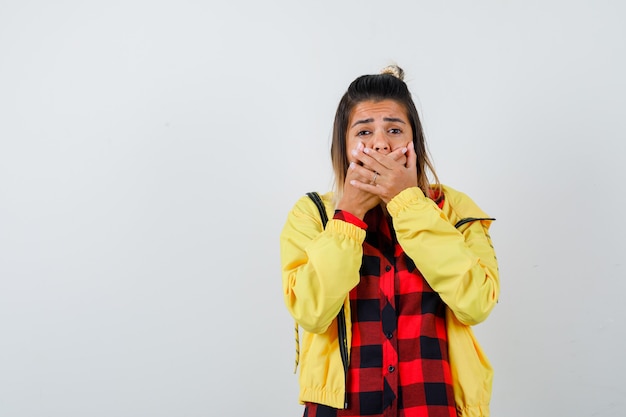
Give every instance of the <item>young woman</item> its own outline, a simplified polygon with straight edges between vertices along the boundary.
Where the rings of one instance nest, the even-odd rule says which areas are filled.
[[[427,154],[424,136],[416,108],[399,67],[392,66],[375,75],[364,75],[353,81],[340,102],[335,117],[331,153],[335,177],[336,191],[321,195],[321,204],[329,219],[325,227],[313,198],[303,196],[290,212],[280,238],[283,289],[286,306],[303,332],[299,345],[300,381],[299,401],[305,405],[304,417],[377,416],[460,416],[467,417],[488,416],[493,371],[474,337],[470,326],[485,320],[497,302],[499,291],[498,267],[488,229],[492,220],[465,194],[440,184]]]

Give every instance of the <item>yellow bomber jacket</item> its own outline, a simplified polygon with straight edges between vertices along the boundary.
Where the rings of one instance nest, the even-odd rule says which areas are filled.
[[[443,185],[445,200],[442,210],[417,187],[406,189],[391,200],[387,206],[399,242],[433,289],[438,292],[447,307],[446,319],[449,357],[452,372],[458,417],[488,417],[493,371],[470,327],[485,320],[497,302],[499,294],[499,278],[496,257],[488,231],[492,221],[467,195]],[[345,375],[339,348],[337,316],[343,304],[345,310],[347,333],[347,346],[351,346],[351,331],[349,293],[359,282],[365,231],[347,222],[331,219],[334,212],[332,192],[321,196],[330,219],[324,230],[317,208],[307,196],[302,197],[290,212],[280,237],[283,294],[287,308],[303,332],[300,350],[299,401],[319,403],[338,408],[344,407],[345,389]]]

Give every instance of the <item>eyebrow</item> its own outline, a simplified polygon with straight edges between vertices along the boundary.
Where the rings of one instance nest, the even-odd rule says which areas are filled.
[[[396,122],[404,124],[406,124],[405,121],[399,118],[384,117],[382,121],[389,122]],[[351,127],[353,127],[359,124],[364,124],[373,122],[375,120],[372,118],[367,118],[369,119],[364,119],[356,121]]]

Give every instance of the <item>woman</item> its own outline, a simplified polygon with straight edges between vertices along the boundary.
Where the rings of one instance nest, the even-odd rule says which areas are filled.
[[[498,268],[488,229],[492,220],[466,195],[439,183],[426,151],[424,136],[418,114],[399,67],[392,66],[375,75],[364,75],[353,81],[340,101],[335,117],[331,153],[335,177],[335,192],[323,195],[321,200],[330,220],[324,227],[318,209],[312,199],[306,196],[299,200],[289,214],[280,239],[284,298],[289,311],[304,332],[300,346],[300,402],[305,404],[304,417],[375,416],[488,416],[491,391],[492,371],[469,326],[485,320],[496,303],[499,292]],[[435,179],[429,184],[428,173]]]

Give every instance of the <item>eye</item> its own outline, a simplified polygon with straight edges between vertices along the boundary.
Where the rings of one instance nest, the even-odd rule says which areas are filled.
[[[389,128],[389,133],[394,134],[401,134],[402,132],[402,130],[398,128],[391,128],[390,130]]]
[[[357,136],[362,136],[369,135],[371,132],[367,130],[362,130],[357,133]]]

